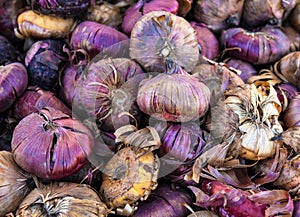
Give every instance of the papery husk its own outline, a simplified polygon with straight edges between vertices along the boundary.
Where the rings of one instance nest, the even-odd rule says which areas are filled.
[[[255,174],[251,178],[256,185],[264,185],[262,184],[270,183],[275,181],[281,176],[282,170],[283,167],[287,159],[287,154],[288,154],[287,150],[283,148],[278,148],[280,147],[278,144],[277,149],[274,158],[268,158],[264,160],[258,162],[253,168]]]
[[[213,208],[221,217],[232,216],[250,216],[265,217],[266,204],[258,204],[250,200],[249,197],[252,194],[257,192],[257,190],[253,192],[252,190],[243,190],[226,185],[218,181],[214,181],[204,180],[200,186],[200,187],[189,186],[189,188],[194,194],[196,198],[195,205],[200,207],[207,208]]]
[[[290,41],[290,52],[294,52],[295,51],[300,50],[300,33],[295,30],[291,25],[289,22],[285,22],[282,27],[284,32],[289,39]]]
[[[107,216],[109,211],[105,204],[101,201],[96,191],[87,185],[67,182],[55,182],[44,186],[40,186],[32,191],[23,201],[20,205],[15,216],[20,217],[30,216],[33,217],[46,217],[54,215],[64,217],[80,217],[84,216],[95,217],[103,217]]]
[[[137,97],[137,103],[140,109],[145,113],[156,119],[164,121],[181,122],[185,122],[197,120],[202,117],[204,117],[209,108],[210,96],[210,89],[202,82],[201,82],[194,77],[186,74],[174,74],[170,75],[165,73],[161,73],[154,77],[143,81],[139,89]]]
[[[274,68],[274,73],[281,79],[286,82],[290,82],[290,83],[295,85],[299,90],[300,86],[300,68],[299,70],[300,64],[300,51],[296,51],[288,54],[283,57],[278,61],[275,63]]]
[[[100,193],[105,203],[111,208],[116,209],[116,208],[120,209],[125,208],[127,204],[132,205],[139,200],[146,200],[152,191],[157,187],[157,183],[159,164],[159,158],[150,151],[145,152],[136,150],[132,147],[126,147],[118,151],[107,163],[103,170],[103,181],[100,189]]]
[[[220,216],[214,213],[215,212],[207,211],[198,211],[196,212],[195,212],[187,216],[188,217],[218,217]]]
[[[184,18],[175,15],[169,12],[163,11],[153,11],[143,16],[135,25],[131,32],[130,49],[130,57],[134,59],[144,67],[146,71],[157,72],[171,72],[178,66],[186,71],[191,71],[197,64],[199,56],[198,43],[195,30]]]
[[[276,216],[291,217],[293,210],[293,201],[288,192],[284,190],[249,190],[245,191],[229,186],[217,181],[208,181],[203,181],[201,189],[194,187],[190,186],[189,188],[192,190],[196,197],[196,205],[205,208],[210,207],[214,207],[217,211],[220,216],[224,217],[229,215],[238,216],[246,216],[269,217]]]
[[[213,105],[221,98],[224,96],[224,92],[228,89],[232,88],[236,86],[243,85],[244,83],[237,73],[238,73],[238,71],[232,68],[231,69],[227,67],[224,63],[218,63],[204,58],[202,59],[206,59],[206,63],[198,65],[194,68],[192,76],[196,78],[210,88],[211,96],[210,104]]]
[[[139,65],[132,60],[125,58],[107,58],[99,59],[97,58],[89,64],[81,75],[77,82],[73,99],[73,112],[79,115],[86,112],[90,118],[96,122],[99,128],[107,132],[113,132],[118,128],[129,124],[133,124],[140,121],[141,117],[141,113],[136,103],[136,99],[140,82],[147,76]]]
[[[177,0],[179,4],[178,13],[178,15],[183,17],[187,15],[188,13],[192,8],[192,6],[193,0]]]
[[[283,132],[277,139],[293,149],[296,154],[300,154],[300,126],[293,126],[295,127],[291,127],[284,131]]]
[[[177,0],[170,0],[166,1],[162,0],[152,0],[148,1],[144,0],[139,0],[129,8],[126,11],[123,18],[122,23],[122,29],[126,34],[130,35],[131,32],[134,26],[139,20],[141,17],[153,11],[166,11],[175,14],[177,14],[178,8],[178,4],[179,4]]]
[[[279,176],[278,177],[272,184],[274,187],[287,190],[292,195],[298,194],[300,193],[299,188],[300,190],[300,170],[299,165],[300,159],[300,155],[298,155],[289,160],[286,160],[282,166],[283,166]]]
[[[130,215],[134,211],[135,203],[139,200],[146,200],[152,191],[157,187],[157,183],[159,168],[159,158],[151,151],[160,147],[160,139],[158,134],[154,128],[149,127],[139,130],[134,126],[124,126],[116,130],[115,134],[116,136],[116,142],[119,143],[119,149],[115,155],[109,160],[103,169],[103,181],[100,188],[100,193],[106,203],[110,208],[115,209],[117,213],[124,215]],[[128,210],[127,206],[132,207]]]
[[[22,201],[26,196],[32,189],[34,187],[32,175],[26,172],[19,167],[14,160],[11,152],[4,151],[0,151],[0,205],[1,203],[0,210],[0,216],[4,216],[10,212],[14,212],[18,207]]]
[[[281,25],[284,20],[286,19],[294,7],[295,7],[297,0],[270,0],[266,1],[256,0],[245,0],[244,5],[244,7],[242,19],[242,23],[246,26],[251,28],[252,27],[262,26],[266,24],[277,25]]]
[[[298,1],[297,0],[297,4],[293,9],[290,14],[288,18],[288,20],[291,26],[293,26],[294,29],[298,32],[300,32],[300,14],[299,16],[300,12],[300,2]]]
[[[271,141],[271,138],[283,132],[282,127],[278,121],[278,117],[281,111],[281,105],[274,87],[267,82],[257,82],[254,84],[248,84],[230,90],[225,93],[226,96],[225,103],[230,106],[233,111],[238,114],[240,123],[239,130],[242,134],[240,144],[242,148],[240,151],[240,156],[252,160],[262,159],[273,156],[275,152],[276,141]]]
[[[122,22],[122,14],[120,8],[120,7],[114,5],[104,1],[103,1],[99,4],[92,4],[89,6],[85,15],[85,20],[94,21],[98,23],[102,23],[103,24],[114,27],[118,27]]]
[[[199,0],[195,2],[194,12],[193,10],[194,19],[198,22],[205,23],[209,29],[216,33],[220,33],[223,30],[233,26],[238,26],[240,22],[241,17],[243,8],[244,0]]]
[[[263,204],[268,204],[268,208],[267,206],[265,213],[265,216],[276,216],[280,215],[282,217],[288,217],[292,216],[293,210],[294,208],[292,199],[288,192],[284,190],[269,190],[265,191],[262,191],[257,193],[250,196],[249,197],[250,200],[256,202],[254,203]]]

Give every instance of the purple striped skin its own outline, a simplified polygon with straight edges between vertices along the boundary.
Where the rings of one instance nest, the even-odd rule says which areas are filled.
[[[125,13],[125,15],[122,22],[122,30],[128,35],[130,35],[132,28],[141,17],[146,14],[153,11],[166,11],[172,13],[176,15],[178,10],[179,5],[177,0],[167,0],[169,1],[161,0],[153,0],[149,1],[145,0],[139,0],[136,4],[132,5]]]
[[[205,144],[205,142],[202,136],[203,132],[197,124],[192,122],[186,123],[158,122],[154,127],[157,131],[161,139],[162,143],[158,151],[158,155],[161,161],[161,166],[160,170],[163,175],[167,174],[166,178],[171,181],[182,185],[188,183],[184,180],[184,176],[190,172],[192,167],[195,160],[200,154]],[[176,162],[174,165],[174,160]]]
[[[289,101],[289,104],[283,116],[284,120],[285,123],[287,128],[295,127],[296,126],[300,126],[300,96],[299,92],[296,96]]]
[[[91,58],[95,57],[98,53],[102,52],[105,48],[109,48],[111,46],[124,40],[129,40],[128,36],[109,26],[98,23],[91,21],[84,21],[77,26],[72,33],[71,37],[70,44],[73,49],[79,49],[81,48],[87,51]]]
[[[24,65],[20,63],[16,62],[7,65],[0,68],[0,90],[1,88],[0,95],[0,112],[2,112],[10,108],[18,97],[24,92],[27,87],[28,83],[28,78],[27,71]]]
[[[191,25],[196,31],[198,43],[200,47],[200,53],[201,55],[199,56],[200,60],[202,56],[204,56],[212,60],[216,58],[218,56],[219,52],[219,43],[216,37],[210,29],[204,24],[194,22],[190,22]]]
[[[82,13],[88,8],[90,4],[90,0],[27,0],[27,2],[31,7],[34,10],[46,15],[51,14],[53,14],[62,17],[73,17],[77,16]]]
[[[72,104],[78,79],[84,70],[85,66],[87,65],[87,61],[83,60],[80,64],[76,65],[71,64],[67,66],[66,67],[63,72],[62,75],[61,84],[59,94],[60,98],[70,107],[72,107]]]
[[[164,157],[166,155],[167,158],[170,157],[177,160],[181,162],[189,163],[193,161],[197,158],[201,151],[205,143],[202,137],[202,131],[199,126],[195,123],[172,123],[158,122],[154,127],[160,135],[162,142],[162,144],[159,149],[158,154],[160,158]]]
[[[162,73],[146,81],[143,84],[139,89],[137,100],[139,108],[145,113],[159,120],[177,122],[185,122],[197,120],[205,115],[209,108],[210,94],[210,90],[206,85],[190,75],[180,74],[173,74],[171,75]]]
[[[274,27],[267,26],[256,32],[248,32],[241,28],[231,28],[224,31],[221,36],[221,44],[225,49],[229,48],[226,52],[229,56],[244,60],[255,65],[259,65],[268,64],[272,63],[278,60],[288,52],[290,46],[290,42],[286,35],[278,28]]]
[[[191,195],[187,191],[182,188],[178,188],[177,186],[167,183],[162,183],[158,185],[156,190],[152,192],[147,200],[139,203],[137,211],[133,215],[133,217],[152,217],[156,216],[173,217],[186,217],[190,212],[185,205],[192,206],[193,201]]]
[[[127,115],[119,116],[121,113],[128,112],[134,116],[139,120],[140,112],[135,102],[138,86],[141,80],[145,78],[145,74],[140,66],[132,60],[121,58],[112,59],[105,59],[95,62],[91,62],[88,67],[78,80],[74,95],[72,108],[75,113],[79,113],[83,110],[98,121],[100,122],[100,128],[107,132],[114,132],[115,129],[125,125],[130,124],[131,118]]]
[[[69,116],[56,109],[49,107],[38,112],[30,114],[21,120],[15,128],[12,140],[12,151],[14,158],[18,165],[26,171],[43,179],[52,180],[57,180],[73,174],[80,170],[88,161],[87,158],[91,154],[94,145],[93,136],[87,127],[83,125],[80,121]]]
[[[43,90],[37,87],[29,87],[16,101],[13,107],[13,111],[14,117],[18,120],[20,120],[26,116],[34,112],[36,112],[46,107],[52,107],[65,113],[71,116],[72,114],[71,110],[58,98],[57,98],[53,92]]]

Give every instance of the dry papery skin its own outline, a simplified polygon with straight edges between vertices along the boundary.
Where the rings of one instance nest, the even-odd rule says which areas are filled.
[[[130,49],[130,56],[143,66],[147,71],[154,72],[172,72],[177,66],[187,71],[191,71],[196,66],[199,56],[198,44],[195,31],[191,25],[183,18],[168,12],[162,11],[155,11],[147,14],[138,21],[131,32]]]
[[[1,194],[0,201],[0,216],[4,216],[10,212],[14,212],[25,197],[30,191],[32,187],[30,183],[34,184],[33,183],[32,176],[28,173],[21,169],[15,162],[11,153],[6,151],[0,151],[0,196]]]
[[[157,182],[159,167],[159,158],[151,151],[157,149],[160,145],[160,140],[158,135],[154,128],[149,127],[139,130],[137,130],[134,126],[130,125],[119,128],[116,132],[116,141],[121,142],[121,146],[126,146],[119,150],[109,161],[104,168],[103,173],[103,181],[100,189],[100,193],[106,203],[110,208],[117,209],[118,213],[122,209],[127,212],[127,207],[131,205],[134,207],[134,203],[140,200],[146,200],[149,195],[157,186]],[[134,208],[131,209],[133,212]]]
[[[295,7],[297,0],[270,0],[266,1],[256,0],[245,0],[244,5],[242,21],[243,24],[249,27],[256,27],[260,25],[269,24],[273,25],[282,24],[282,20],[283,22],[288,16],[294,7]]]
[[[193,15],[196,21],[201,23],[205,23],[209,29],[216,33],[220,33],[221,31],[230,27],[238,26],[239,25],[243,8],[244,0],[198,0],[195,5]]]
[[[103,217],[107,216],[109,211],[104,203],[100,199],[96,191],[87,185],[68,182],[54,182],[47,185],[36,188],[26,197],[20,205],[15,216],[20,217],[46,217],[50,216],[73,217],[80,217],[84,216],[95,217]]]
[[[242,134],[241,137],[241,141],[237,141],[242,148],[239,154],[244,158],[252,160],[263,159],[273,156],[275,152],[276,142],[272,141],[271,138],[283,132],[282,127],[278,120],[279,115],[281,111],[281,103],[277,97],[277,93],[272,85],[267,82],[260,82],[262,83],[250,84],[246,84],[243,86],[232,89],[224,93],[226,97],[225,102],[239,117],[239,124],[240,122],[239,130]]]

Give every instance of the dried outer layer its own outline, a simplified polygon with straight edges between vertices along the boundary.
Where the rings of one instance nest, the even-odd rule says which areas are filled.
[[[6,65],[13,62],[16,62],[17,58],[16,49],[11,42],[4,37],[5,36],[0,35],[0,66],[2,65]]]
[[[205,24],[193,22],[190,22],[191,25],[196,31],[199,49],[200,51],[199,61],[200,60],[201,62],[202,56],[205,56],[207,58],[212,60],[216,58],[219,54],[219,43],[216,37],[213,33]]]
[[[200,210],[202,211],[197,211],[187,216],[188,217],[219,217],[218,215],[213,212],[204,210]]]
[[[284,121],[287,128],[290,128],[296,126],[300,126],[300,108],[299,110],[300,104],[300,95],[299,92],[296,96],[289,101],[289,104],[284,114],[283,115]]]
[[[265,24],[278,25],[276,24],[281,25],[282,23],[288,16],[295,6],[297,1],[298,0],[272,0],[268,1],[254,0],[245,0],[242,18],[242,24],[250,28],[251,27],[264,26]]]
[[[145,200],[149,195],[157,186],[157,181],[159,166],[159,158],[150,151],[145,152],[135,148],[134,146],[128,146],[118,151],[108,162],[104,168],[103,173],[103,181],[100,189],[100,193],[107,205],[111,208],[124,208],[127,204],[131,205],[139,200]]]
[[[58,216],[65,217],[80,217],[84,216],[95,217],[106,217],[109,211],[104,203],[100,199],[96,191],[87,185],[65,182],[53,182],[48,185],[39,187],[34,189],[24,200],[20,205],[18,209],[16,214],[20,217],[28,217],[26,216],[39,217]]]
[[[291,24],[287,22],[285,22],[282,27],[283,31],[289,39],[290,41],[290,52],[292,52],[300,50],[300,32],[296,31],[292,26],[291,28]]]
[[[26,116],[34,112],[40,111],[42,109],[46,107],[51,107],[61,111],[66,114],[70,116],[72,116],[72,111],[58,98],[57,98],[53,92],[43,90],[38,87],[33,87],[31,86],[17,99],[13,107],[13,114],[15,118],[19,121]]]
[[[16,43],[20,43],[22,41],[15,35],[14,31],[15,26],[16,28],[16,16],[23,10],[21,9],[25,7],[26,3],[25,1],[16,0],[12,0],[6,1],[4,0],[0,2],[0,34],[6,37],[12,42]]]
[[[1,89],[0,96],[0,112],[2,112],[6,110],[12,106],[16,99],[18,97],[24,92],[28,84],[28,78],[27,71],[23,64],[21,63],[15,62],[4,66],[0,67],[0,85]]]
[[[193,13],[194,19],[198,22],[206,24],[209,29],[216,33],[220,33],[221,31],[230,27],[237,26],[239,25],[242,13],[244,1],[245,0],[197,0],[194,9]]]
[[[162,216],[162,212],[164,217],[185,217],[191,212],[185,206],[192,206],[193,201],[190,194],[184,189],[169,183],[161,183],[155,191],[153,191],[147,200],[140,203],[137,210],[133,215],[133,217],[145,217],[158,216]]]
[[[12,150],[15,160],[24,170],[41,178],[48,179],[59,179],[70,175],[81,169],[87,161],[87,157],[91,154],[94,143],[92,134],[83,124],[58,110],[50,107],[49,108],[40,110],[38,113],[33,113],[23,118],[15,128],[12,140]]]
[[[290,47],[290,42],[287,36],[283,32],[280,28],[268,26],[265,26],[258,31],[252,32],[248,32],[244,29],[240,28],[231,28],[223,32],[221,36],[221,44],[226,50],[226,52],[229,56],[244,60],[251,63],[255,65],[269,64],[278,60],[288,52]]]
[[[75,91],[73,109],[85,110],[90,115],[100,123],[100,127],[107,131],[113,131],[120,127],[131,123],[133,117],[139,120],[140,112],[135,102],[139,84],[141,80],[145,78],[143,71],[139,65],[133,61],[125,58],[121,58],[111,59],[100,59],[99,61],[90,63],[86,70],[79,79]]]
[[[123,14],[121,12],[120,7],[117,6],[104,1],[98,4],[92,4],[88,7],[87,11],[84,16],[85,16],[84,20],[92,21],[114,27],[118,27],[122,22],[122,16]]]
[[[179,4],[178,13],[179,16],[185,17],[192,8],[192,6],[193,0],[177,0]]]
[[[297,4],[292,11],[288,19],[290,25],[298,32],[300,32],[300,3],[298,0]]]
[[[248,79],[253,76],[257,75],[257,71],[256,70],[253,66],[253,65],[245,61],[233,58],[229,58],[225,60],[224,61],[229,68],[231,67],[240,71],[240,73],[239,75],[242,80],[246,83],[247,83]]]
[[[289,82],[294,85],[299,89],[300,87],[300,51],[296,51],[288,54],[283,57],[277,62],[275,63],[274,68],[274,73],[282,80],[286,82]]]
[[[210,62],[205,61],[205,63],[197,65],[194,69],[193,71],[193,75],[192,76],[196,78],[200,81],[204,83],[209,89],[211,93],[211,97],[210,102],[211,105],[215,105],[219,99],[223,97],[224,95],[225,90],[228,89],[244,84],[243,80],[239,77],[237,73],[239,71],[233,69],[229,69],[224,63]]]
[[[254,191],[252,190],[241,190],[222,183],[218,181],[205,180],[201,183],[200,188],[194,187],[188,187],[192,190],[196,197],[195,205],[205,208],[209,207],[214,209],[222,217],[233,216],[238,217],[249,216],[266,217],[270,217],[278,215],[287,216],[291,216],[294,208],[292,199],[287,191],[283,190],[275,190],[263,191],[258,189]]]
[[[288,191],[293,195],[295,194],[299,194],[300,184],[300,170],[299,166],[300,162],[300,155],[298,155],[290,160],[286,159],[283,165],[283,168],[281,165],[281,169],[280,172],[277,176],[277,178],[271,185],[274,187],[287,190]],[[270,169],[270,166],[268,165],[270,160],[266,160],[261,162],[256,166],[258,171],[260,171],[264,173],[268,173]]]
[[[15,33],[18,37],[22,39],[27,38],[64,38],[70,33],[74,23],[74,20],[71,18],[66,19],[58,17],[48,15],[38,14],[31,10],[22,13],[18,16],[17,21],[18,25],[18,29],[15,29]]]
[[[64,41],[55,39],[44,39],[35,42],[30,48],[27,52],[25,58],[25,65],[28,70],[29,80],[29,84],[34,86],[38,86],[42,89],[51,91],[56,92],[58,88],[58,84],[59,80],[60,72],[64,66],[67,61],[67,56],[64,50],[66,45]]]
[[[225,102],[239,117],[239,130],[242,134],[239,141],[237,141],[237,145],[241,146],[240,155],[244,158],[252,160],[263,159],[274,155],[276,148],[276,141],[270,139],[283,132],[282,127],[278,120],[278,117],[281,111],[281,104],[277,96],[277,93],[272,85],[267,82],[257,82],[254,84],[247,84],[228,90],[225,94]]]
[[[175,14],[177,14],[178,8],[178,1],[176,0],[171,0],[167,1],[161,0],[149,0],[151,1],[143,0],[139,0],[138,2],[134,4],[129,8],[127,10],[125,13],[122,23],[122,29],[126,34],[130,35],[131,32],[134,26],[141,17],[146,14],[153,11],[166,11]]]
[[[79,49],[81,48],[87,51],[91,58],[92,58],[105,49],[124,40],[128,40],[128,36],[109,26],[95,22],[91,21],[84,21],[77,25],[71,35],[70,44],[73,49]]]
[[[11,153],[6,151],[0,151],[0,196],[1,194],[0,201],[1,205],[0,208],[0,216],[4,216],[10,212],[16,211],[19,205],[25,197],[30,191],[33,186],[31,186],[32,178],[30,174],[22,170],[15,162]]]
[[[196,65],[198,61],[199,55],[198,43],[196,33],[193,27],[183,18],[166,11],[153,11],[143,16],[136,24],[131,32],[130,49],[130,56],[143,66],[147,71],[156,72],[166,72],[173,73],[174,68],[180,67],[186,71],[191,71]]]
[[[210,90],[206,85],[190,75],[180,74],[173,74],[171,75],[163,73],[144,81],[143,82],[139,89],[137,97],[137,103],[140,109],[145,113],[159,120],[177,122],[186,122],[199,119],[205,115],[209,108],[210,96]]]
[[[51,14],[55,16],[62,17],[73,17],[77,16],[82,13],[87,9],[91,1],[87,0],[27,0],[28,5],[30,5],[31,9],[38,12],[42,14],[48,15]]]

